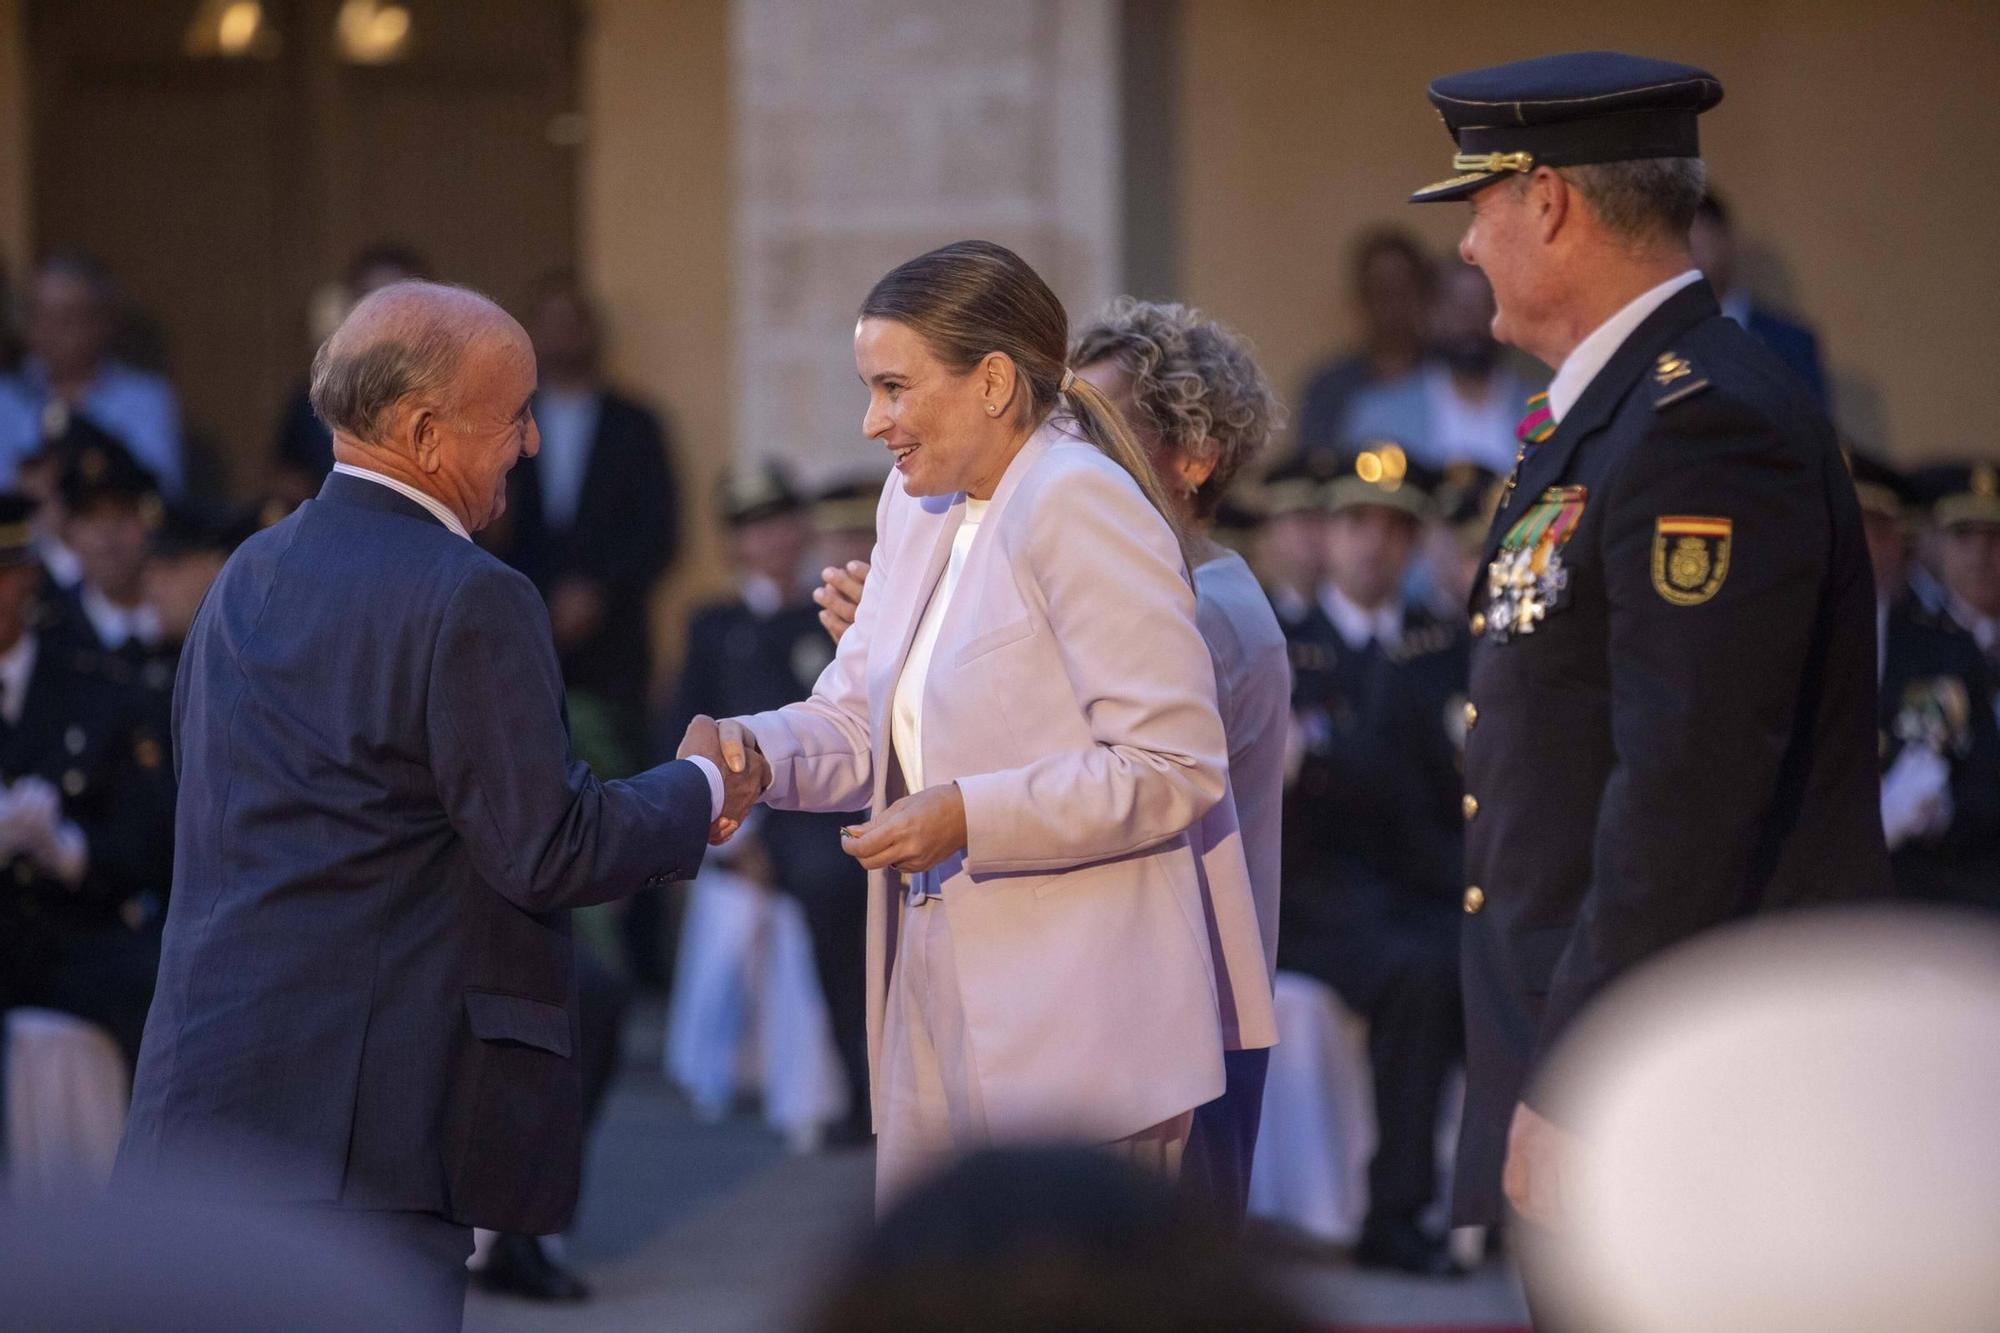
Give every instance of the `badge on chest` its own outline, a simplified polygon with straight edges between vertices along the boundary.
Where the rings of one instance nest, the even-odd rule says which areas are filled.
[[[1508,531],[1487,571],[1488,604],[1486,614],[1489,635],[1498,643],[1533,632],[1549,614],[1569,604],[1570,572],[1565,563],[1564,548],[1581,520],[1588,489],[1579,485],[1547,488]]]

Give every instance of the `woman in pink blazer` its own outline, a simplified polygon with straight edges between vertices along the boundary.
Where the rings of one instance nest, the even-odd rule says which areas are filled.
[[[1225,796],[1227,756],[1209,654],[1199,633],[1183,550],[1154,470],[1102,394],[1067,371],[1067,316],[1044,282],[1009,250],[967,241],[915,258],[883,277],[864,303],[855,336],[857,368],[870,393],[864,429],[896,459],[879,506],[868,594],[809,700],[721,725],[725,761],[754,745],[772,766],[766,802],[785,809],[874,809],[846,845],[870,870],[868,1018],[881,1199],[895,1196],[952,1154],[996,1142],[1056,1137],[1097,1143],[1176,1175],[1195,1109],[1223,1091],[1223,1025],[1203,897],[1223,893],[1237,916],[1255,917],[1240,854],[1220,885],[1198,865],[1187,832]],[[1267,987],[1261,1013],[1230,1015],[1233,1025],[1269,1030]]]

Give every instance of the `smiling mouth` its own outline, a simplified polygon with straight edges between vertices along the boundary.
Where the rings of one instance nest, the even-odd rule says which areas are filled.
[[[906,462],[921,446],[920,444],[911,444],[903,446],[891,446],[895,465],[899,466]]]

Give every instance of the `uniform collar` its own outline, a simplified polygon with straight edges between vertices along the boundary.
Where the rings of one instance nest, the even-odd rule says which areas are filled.
[[[1700,271],[1691,268],[1639,295],[1596,328],[1565,359],[1548,387],[1548,404],[1553,417],[1559,424],[1618,350],[1648,318],[1678,292],[1702,279]]]

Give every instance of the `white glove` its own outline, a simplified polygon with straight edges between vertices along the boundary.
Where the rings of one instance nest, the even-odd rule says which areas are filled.
[[[0,846],[39,862],[46,872],[72,887],[81,881],[88,864],[86,840],[78,826],[62,817],[60,796],[52,784],[38,777],[28,776],[17,780],[7,794],[5,814],[0,814]]]
[[[1887,843],[1892,850],[1908,841],[1934,838],[1942,834],[1950,824],[1953,810],[1950,792],[1950,771],[1945,759],[1926,746],[1914,745],[1904,747],[1881,782],[1881,809]]]

